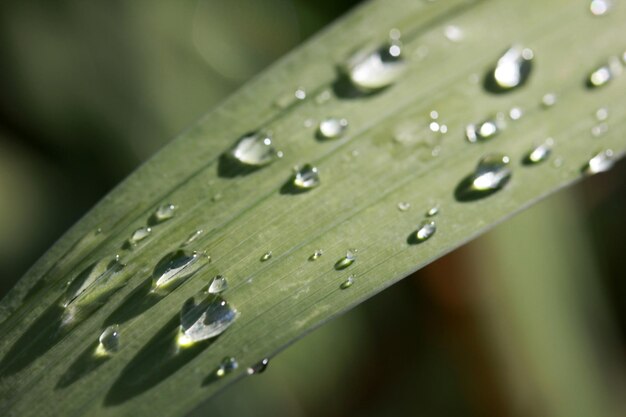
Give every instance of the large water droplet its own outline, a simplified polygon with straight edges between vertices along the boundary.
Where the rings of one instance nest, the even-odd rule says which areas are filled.
[[[612,0],[592,0],[590,3],[590,12],[595,16],[602,16],[609,12],[612,8],[613,4]]]
[[[269,134],[262,132],[254,132],[246,135],[239,139],[233,148],[229,152],[229,156],[243,165],[251,167],[261,167],[269,164],[277,158],[277,153],[272,144],[272,140]]]
[[[170,203],[166,203],[158,207],[153,215],[152,219],[154,223],[160,223],[170,219],[175,215],[176,206]]]
[[[116,256],[114,259],[103,259],[91,265],[80,273],[76,278],[71,281],[66,290],[62,304],[65,309],[80,297],[84,296],[89,293],[92,294],[94,299],[102,293],[107,292],[112,289],[111,284],[114,284],[111,279],[113,275],[122,270],[125,265],[120,262],[119,257]],[[117,287],[117,284],[112,286]]]
[[[158,262],[153,272],[153,289],[159,289],[164,288],[172,284],[190,276],[197,269],[192,267],[202,256],[196,252],[191,252],[183,250],[177,250],[166,255]]]
[[[318,139],[334,139],[338,138],[343,135],[349,124],[346,118],[327,118],[320,122],[318,130]]]
[[[237,316],[237,311],[231,306],[222,297],[218,295],[201,293],[187,300],[182,307],[180,315],[180,330],[177,342],[181,347],[189,346],[200,341],[212,338],[221,334],[233,323]]]
[[[510,158],[504,154],[494,153],[485,156],[481,158],[473,173],[462,181],[457,187],[455,191],[455,197],[460,201],[471,201],[488,196],[504,187],[509,180],[512,174],[509,166]]]
[[[582,170],[583,173],[587,175],[591,175],[607,171],[614,165],[615,160],[613,151],[609,148],[598,153],[591,158],[585,165]]]
[[[266,370],[269,363],[269,358],[265,358],[260,361],[247,369],[247,373],[250,375],[254,374],[258,374],[262,373]]]
[[[212,294],[216,294],[224,292],[228,287],[227,278],[221,275],[217,275],[212,279],[211,284],[210,284],[208,289],[208,293]]]
[[[406,64],[402,56],[402,51],[401,44],[396,41],[385,44],[375,50],[362,50],[353,55],[346,63],[344,70],[354,88],[363,93],[370,93],[387,87],[394,83],[402,74],[406,68]]]
[[[466,126],[465,134],[467,141],[471,143],[475,143],[485,141],[491,139],[497,135],[500,131],[501,127],[501,123],[494,119],[491,118],[477,124],[470,124]]]
[[[414,235],[414,239],[415,243],[420,243],[427,240],[434,235],[437,229],[435,221],[430,220],[424,220],[418,225]]]
[[[309,164],[305,164],[300,168],[295,169],[295,175],[293,180],[293,184],[297,189],[304,190],[308,190],[317,187],[320,183],[319,173],[317,168]]]
[[[356,259],[356,250],[353,249],[349,249],[346,253],[344,257],[341,258],[335,263],[334,268],[337,270],[341,270],[345,269],[354,263]]]
[[[532,50],[519,44],[515,44],[508,49],[498,60],[494,69],[488,75],[485,80],[485,86],[488,91],[495,92],[504,92],[512,90],[523,85],[527,80],[531,70],[534,54]]]
[[[237,361],[234,357],[225,357],[221,362],[218,368],[214,374],[219,378],[223,377],[237,369],[239,365]]]
[[[120,342],[120,338],[119,325],[116,324],[109,326],[103,331],[99,337],[99,343],[96,349],[96,356],[109,356],[115,353],[119,350]]]
[[[528,152],[525,156],[522,162],[526,165],[532,165],[537,164],[546,160],[550,155],[552,150],[553,142],[552,138],[548,138],[545,142],[535,147]]]

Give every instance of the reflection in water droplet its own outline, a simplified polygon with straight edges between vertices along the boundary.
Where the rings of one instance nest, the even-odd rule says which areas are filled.
[[[159,289],[164,288],[171,284],[184,278],[188,278],[196,269],[191,267],[200,259],[200,255],[196,252],[190,252],[183,250],[177,250],[166,255],[158,262],[153,272],[153,289]]]
[[[512,174],[509,167],[510,159],[508,156],[497,153],[492,153],[481,158],[473,173],[464,179],[457,187],[455,191],[455,196],[458,201],[471,201],[488,196],[501,189],[507,184]]]
[[[545,142],[535,147],[528,152],[525,156],[522,162],[526,165],[532,165],[537,164],[544,161],[548,159],[552,151],[553,141],[550,137]]]
[[[383,45],[374,51],[368,50],[359,51],[350,58],[345,65],[344,70],[354,88],[364,93],[370,93],[384,88],[389,86],[395,82],[405,70],[406,64],[401,54],[401,45],[397,40]]]
[[[592,0],[590,3],[590,12],[595,16],[602,16],[609,12],[613,5],[611,0]]]
[[[212,280],[210,284],[208,289],[208,293],[212,294],[216,294],[224,292],[228,287],[227,278],[221,275],[216,275]]]
[[[233,357],[225,357],[221,362],[218,368],[214,374],[219,378],[223,377],[228,374],[232,372],[238,368],[238,364],[237,360]]]
[[[261,256],[260,261],[263,262],[267,261],[272,258],[272,252],[270,251],[268,251]]]
[[[272,140],[269,134],[262,132],[254,132],[241,137],[229,152],[229,156],[243,165],[253,167],[259,167],[267,165],[274,161],[277,157],[277,153],[272,144]]]
[[[123,269],[125,265],[121,263],[117,255],[113,260],[109,259],[103,259],[91,265],[80,273],[79,275],[70,282],[65,292],[64,298],[61,305],[66,308],[77,301],[80,297],[93,292],[93,296],[89,297],[95,300],[101,292],[107,292],[116,286],[110,287],[112,283],[111,277]]]
[[[319,173],[317,168],[309,164],[305,164],[303,167],[295,169],[295,175],[293,180],[293,184],[297,189],[304,190],[308,190],[317,187],[320,183]]]
[[[260,361],[247,369],[247,375],[258,374],[262,373],[266,370],[269,363],[269,358],[265,358]]]
[[[352,249],[349,249],[346,253],[346,255],[340,259],[335,263],[334,268],[337,270],[341,270],[345,269],[354,263],[356,259],[356,250]]]
[[[181,309],[180,318],[180,330],[177,339],[178,346],[187,347],[197,342],[215,337],[224,332],[234,321],[238,315],[237,311],[228,304],[221,296],[212,294],[205,296],[205,293],[200,293],[186,301]]]
[[[464,38],[464,34],[462,30],[458,26],[450,25],[449,25],[444,28],[444,34],[447,39],[452,42],[459,42],[463,40]]]
[[[344,118],[327,118],[320,123],[318,130],[318,136],[322,139],[334,139],[339,137],[343,135],[348,126],[348,121]]]
[[[544,108],[548,108],[553,106],[556,104],[557,100],[557,95],[554,93],[547,93],[542,97],[542,101],[541,103]]]
[[[402,211],[403,212],[408,211],[410,207],[410,203],[408,202],[399,202],[397,205],[398,210]]]
[[[151,234],[152,230],[150,227],[141,227],[133,232],[131,236],[128,241],[131,246],[137,245],[138,243],[146,238]]]
[[[200,229],[191,233],[187,238],[182,244],[181,246],[183,247],[187,246],[195,241],[203,232],[204,231]]]
[[[437,228],[435,222],[431,220],[424,220],[419,224],[415,233],[415,240],[418,242],[422,242],[428,239],[435,234]]]
[[[321,249],[317,249],[309,258],[308,257],[309,261],[314,261],[318,259],[323,255],[323,250]]]
[[[490,139],[496,136],[500,131],[500,127],[498,121],[492,119],[488,119],[478,124],[470,124],[466,126],[465,134],[467,141],[471,143],[475,143],[485,141]]]
[[[109,326],[103,331],[99,337],[99,343],[97,347],[95,352],[96,356],[109,356],[115,353],[119,350],[120,338],[119,325],[115,324],[110,326]]]
[[[354,283],[355,278],[354,275],[350,275],[345,281],[340,284],[340,289],[344,290],[352,286]]]
[[[436,205],[432,207],[426,212],[426,216],[428,217],[432,217],[436,216],[439,212],[439,207]]]
[[[587,175],[591,175],[607,171],[614,165],[615,160],[613,151],[609,148],[598,153],[589,160],[585,165],[582,170],[583,173]]]
[[[521,86],[526,82],[531,70],[531,65],[534,55],[532,50],[524,47],[520,44],[516,44],[511,47],[499,58],[495,67],[486,80],[486,88],[491,91],[496,92],[502,92],[511,90]]]
[[[170,203],[166,203],[158,207],[153,216],[156,223],[160,223],[170,219],[175,215],[176,206]]]

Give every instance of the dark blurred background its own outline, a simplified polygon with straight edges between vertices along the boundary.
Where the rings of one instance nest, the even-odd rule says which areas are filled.
[[[194,414],[216,416],[624,416],[624,339],[626,335],[626,271],[620,261],[626,250],[626,165],[620,162],[612,172],[594,177],[549,199],[461,249],[440,260],[297,343],[275,359],[266,373],[233,386]],[[356,4],[353,0],[275,0],[83,1],[11,0],[0,3],[0,223],[0,296],[4,295],[35,260],[94,204],[143,161],[258,72]]]

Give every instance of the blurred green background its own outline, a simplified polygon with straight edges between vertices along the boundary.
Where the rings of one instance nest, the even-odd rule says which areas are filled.
[[[228,389],[192,414],[198,416],[625,416],[624,341],[626,337],[626,271],[621,261],[626,249],[626,164],[621,163],[611,172],[590,179],[543,202],[311,334],[273,359],[267,372]],[[64,231],[137,166],[246,81],[356,4],[355,0],[270,0],[90,1],[86,2],[30,0],[1,2],[0,7],[0,222],[0,297],[26,270]]]

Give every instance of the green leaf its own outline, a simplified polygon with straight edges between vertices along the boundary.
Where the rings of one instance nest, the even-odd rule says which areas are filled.
[[[613,60],[614,78],[605,87],[589,88],[586,83],[591,71],[623,53],[618,44],[626,9],[616,6],[605,16],[593,16],[583,5],[569,1],[469,1],[425,2],[391,0],[366,3],[266,71],[145,164],[80,221],[30,270],[1,304],[0,393],[2,415],[184,415],[233,381],[246,376],[248,370],[331,318],[347,310],[547,194],[579,179],[587,160],[600,150],[612,149],[614,159],[623,154],[626,143],[621,133],[626,113],[620,62]],[[228,278],[229,288],[221,295],[237,312],[233,323],[217,338],[177,346],[181,307],[220,274]],[[366,94],[347,83],[342,64],[358,49],[383,46],[392,28],[400,30],[407,69],[389,86]],[[534,60],[528,81],[520,88],[498,93],[486,89],[482,81],[504,51],[517,42],[533,50]],[[265,167],[244,170],[227,157],[228,149],[248,132],[270,132],[283,157]],[[512,175],[504,187],[489,195],[463,194],[463,185],[481,157],[492,153],[507,154]],[[507,113],[514,106],[523,110],[520,120],[509,120],[499,136],[473,145],[464,139],[466,125]],[[309,163],[319,169],[321,185],[305,192],[294,192],[291,167]],[[316,131],[317,123],[331,116],[348,120],[346,132],[338,139],[322,139]],[[119,324],[120,350],[109,355],[98,354],[98,337],[106,326]],[[549,137],[556,143],[548,161],[533,165],[523,163],[528,151]],[[153,270],[161,271],[179,267],[186,278],[153,289]],[[414,239],[416,230],[434,204],[441,211],[429,220],[436,222],[436,232],[427,239]],[[221,378],[214,375],[224,357],[235,357],[239,368]],[[154,213],[162,204],[175,204],[174,217],[165,220]],[[150,225],[152,233],[135,244],[127,243],[134,231]],[[600,106],[610,109],[608,130],[594,115]],[[183,250],[193,251],[166,258],[198,230],[203,230]],[[444,36],[450,25],[462,30],[462,39]],[[556,93],[557,103],[551,107],[541,103],[545,94]],[[349,249],[356,249],[356,259],[351,265],[341,261]],[[437,112],[436,123],[447,127],[445,134],[434,125],[433,110]],[[294,90],[303,87],[307,97],[294,97]],[[310,259],[317,249],[324,251],[317,260]],[[185,311],[197,312],[195,301]],[[341,288],[351,275],[354,284]],[[215,305],[212,314],[224,316]],[[269,250],[273,256],[260,261]]]

